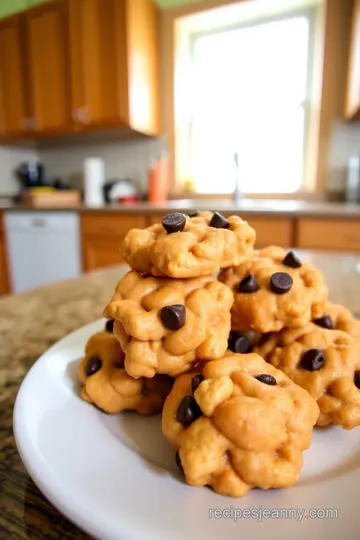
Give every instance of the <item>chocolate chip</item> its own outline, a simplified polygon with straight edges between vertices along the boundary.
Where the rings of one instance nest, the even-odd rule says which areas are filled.
[[[300,364],[302,368],[308,371],[315,371],[320,369],[324,366],[325,362],[325,357],[323,351],[319,349],[310,349],[306,351],[301,360]]]
[[[183,469],[179,453],[179,451],[177,451],[175,455],[175,462],[178,467],[179,468],[182,473],[183,471]]]
[[[189,210],[186,212],[187,214],[190,218],[197,217],[199,214],[200,213],[196,210]]]
[[[114,320],[108,320],[105,325],[105,330],[110,333],[113,333],[114,324]]]
[[[291,276],[284,272],[277,272],[271,276],[270,283],[270,287],[273,292],[280,295],[288,292],[291,288],[293,284],[293,280]]]
[[[299,268],[303,265],[302,264],[299,258],[295,252],[293,251],[289,251],[284,258],[282,262],[283,265],[290,267],[294,269]]]
[[[172,213],[165,216],[162,220],[162,224],[167,233],[170,234],[183,231],[184,228],[186,223],[186,218],[184,214],[182,213]]]
[[[228,342],[228,348],[232,351],[236,353],[240,353],[245,354],[251,352],[252,346],[247,336],[241,332],[231,331]]]
[[[194,393],[195,391],[204,379],[204,377],[200,374],[196,374],[192,379],[191,384],[192,392]]]
[[[253,293],[259,290],[259,285],[256,278],[253,274],[249,274],[238,284],[236,288],[238,292],[243,293]]]
[[[360,371],[358,370],[359,371],[355,371],[354,376],[354,383],[357,388],[360,389]]]
[[[261,382],[268,385],[276,385],[277,383],[276,379],[271,375],[267,374],[261,374],[255,377],[255,378]]]
[[[325,315],[321,317],[313,320],[314,323],[322,328],[331,329],[333,328],[333,325],[331,317],[329,315]]]
[[[89,377],[94,374],[101,369],[102,365],[102,363],[101,359],[97,356],[92,356],[88,358],[85,369],[85,373],[87,377]]]
[[[188,426],[198,418],[202,415],[201,411],[195,399],[191,396],[185,396],[182,400],[179,406],[177,413],[177,421],[184,425]]]
[[[186,309],[184,305],[178,304],[167,306],[163,307],[160,312],[160,316],[163,323],[168,329],[173,330],[177,330],[181,328],[185,323],[186,313]]]
[[[215,212],[212,217],[209,224],[210,227],[219,228],[223,228],[227,229],[230,225],[230,222],[223,216],[218,212]]]

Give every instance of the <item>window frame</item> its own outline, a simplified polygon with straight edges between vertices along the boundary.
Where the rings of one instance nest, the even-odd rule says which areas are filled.
[[[301,185],[295,192],[271,192],[261,193],[257,192],[254,194],[245,192],[246,197],[250,195],[271,197],[278,196],[288,198],[303,194],[315,193],[316,189],[316,178],[309,174],[310,147],[309,143],[313,126],[312,112],[313,104],[312,98],[313,94],[316,41],[316,34],[317,20],[319,7],[315,5],[310,7],[300,8],[281,14],[267,15],[255,18],[246,22],[237,22],[233,24],[209,30],[190,32],[188,36],[189,42],[189,60],[193,65],[196,41],[205,36],[212,36],[231,31],[245,29],[273,22],[282,21],[287,21],[301,17],[305,17],[308,22],[308,39],[307,72],[305,93],[305,97],[303,101],[300,105],[304,111],[303,157],[303,164]],[[193,114],[187,122],[186,135],[189,142],[187,150],[188,158],[188,162],[186,168],[191,177],[193,160],[192,156],[193,146]],[[206,193],[197,191],[194,185],[194,195],[201,197],[216,195],[220,197],[227,197],[231,196],[231,192],[215,194],[212,192]],[[177,154],[177,128],[175,123],[175,148]],[[180,179],[176,179],[177,184]]]

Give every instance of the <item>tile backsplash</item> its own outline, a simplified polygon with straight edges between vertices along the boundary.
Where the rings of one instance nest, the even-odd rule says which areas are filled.
[[[25,161],[38,160],[38,154],[36,150],[32,149],[27,149],[16,147],[4,147],[0,146],[0,195],[14,195],[18,193],[19,188],[14,171],[21,162]]]
[[[332,138],[330,146],[328,189],[330,191],[342,191],[345,189],[347,173],[347,166],[350,157],[354,155],[360,155],[360,123],[354,123],[336,122],[333,127]]]
[[[39,150],[18,148],[0,147],[0,195],[11,195],[17,193],[18,187],[14,173],[15,168],[20,162],[30,160],[38,160],[44,164],[47,178],[51,179],[58,177],[68,180],[72,186],[82,188],[82,171],[85,158],[90,157],[99,157],[105,161],[106,178],[130,178],[138,185],[140,189],[145,191],[147,187],[147,173],[151,160],[158,156],[163,146],[163,141],[159,139],[137,139],[129,141],[109,141],[78,143],[69,142],[61,145]],[[347,166],[349,158],[360,153],[360,123],[354,123],[336,122],[333,127],[332,139],[330,145],[328,191],[341,191],[345,188]]]
[[[105,163],[105,173],[107,179],[122,178],[131,178],[140,189],[146,191],[147,187],[147,173],[151,160],[157,157],[160,150],[161,141],[157,139],[141,139],[124,142],[113,141],[70,145],[39,150],[39,159],[44,165],[47,177],[51,179],[57,177],[68,180],[73,187],[82,187],[82,173],[84,160],[89,157],[94,157],[103,159]]]

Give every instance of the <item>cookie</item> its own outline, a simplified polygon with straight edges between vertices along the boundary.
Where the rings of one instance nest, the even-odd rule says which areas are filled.
[[[232,289],[234,296],[234,303],[232,309],[232,329],[242,331],[252,330],[259,333],[276,332],[286,327],[291,328],[303,327],[311,320],[319,317],[323,314],[328,295],[328,289],[323,274],[309,263],[302,263],[294,252],[287,252],[280,247],[271,246],[265,249],[258,251],[247,261],[235,267],[222,270],[219,275],[219,280],[227,285]]]
[[[330,424],[337,424],[342,426],[346,429],[351,429],[360,425],[360,349],[357,340],[343,331],[324,328],[313,323],[309,323],[304,329],[283,330],[279,333],[272,333],[263,337],[261,341],[253,350],[259,354],[267,361],[277,368],[281,370],[297,384],[309,392],[319,405],[320,413],[317,426],[326,426]]]
[[[302,453],[311,443],[312,429],[318,417],[319,409],[314,399],[304,390],[295,384],[282,372],[269,365],[257,354],[250,353],[245,355],[235,354],[204,364],[202,374],[186,373],[177,378],[164,406],[162,416],[162,431],[176,452],[176,462],[183,472],[186,482],[198,486],[209,485],[220,494],[238,497],[245,495],[251,488],[258,487],[263,489],[291,487],[298,478],[303,462]]]
[[[350,311],[346,307],[337,304],[327,303],[321,316],[313,320],[314,323],[319,326],[324,328],[340,330],[344,331],[358,340],[360,340],[360,322],[356,320]]]
[[[102,410],[108,413],[118,413],[124,410],[134,410],[143,415],[149,415],[161,411],[166,397],[172,387],[172,379],[166,376],[159,375],[153,379],[133,379],[126,372],[124,368],[124,354],[116,337],[108,331],[103,331],[97,333],[89,339],[85,349],[85,355],[78,367],[78,378],[81,385],[81,397],[86,401],[92,403]]]
[[[114,332],[125,354],[125,368],[131,377],[152,377],[157,373],[175,376],[189,370],[197,360],[210,360],[222,357],[226,350],[230,327],[230,311],[233,300],[233,296],[229,288],[219,282],[212,276],[207,276],[180,280],[147,276],[131,271],[120,280],[113,296],[104,312],[104,316],[115,320]]]
[[[194,218],[178,213],[169,214],[159,223],[145,229],[131,229],[122,242],[121,248],[122,256],[131,268],[139,272],[157,276],[166,276],[174,278],[189,278],[207,275],[218,271],[223,268],[238,264],[247,258],[252,254],[255,237],[255,231],[248,224],[238,216],[224,217],[220,213],[200,212]]]

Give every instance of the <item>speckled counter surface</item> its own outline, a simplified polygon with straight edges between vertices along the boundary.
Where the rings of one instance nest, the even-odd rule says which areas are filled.
[[[82,539],[89,538],[77,529],[58,513],[42,495],[29,477],[21,462],[15,446],[12,428],[12,413],[17,392],[25,375],[38,357],[52,344],[70,332],[92,321],[101,317],[103,307],[112,295],[116,282],[128,268],[124,266],[92,273],[74,280],[64,282],[33,290],[27,293],[0,298],[0,540],[45,539],[53,540]]]
[[[252,216],[301,218],[302,217],[342,219],[360,219],[360,204],[338,202],[277,199],[250,199],[244,198],[236,203],[230,199],[214,199],[194,199],[172,200],[159,204],[146,202],[92,206],[83,205],[73,208],[50,208],[34,209],[22,205],[14,206],[5,204],[0,207],[0,211],[60,211],[72,210],[80,212],[93,213],[144,214],[142,215],[163,214],[174,211],[185,212],[192,210],[210,210],[215,209],[225,214],[240,213],[244,217]]]
[[[92,273],[71,281],[59,283],[25,293],[0,299],[0,502],[0,538],[6,540],[21,540],[25,539],[38,540],[80,540],[88,538],[65,518],[60,515],[42,495],[30,479],[22,464],[14,443],[12,427],[12,413],[16,394],[25,375],[35,361],[50,345],[70,332],[100,317],[104,306],[110,297],[117,281],[128,268],[124,266]],[[315,264],[325,273],[330,289],[330,296],[333,301],[345,304],[360,319],[360,276],[356,270],[358,264],[360,269],[360,256],[317,252],[299,252],[302,258]]]

